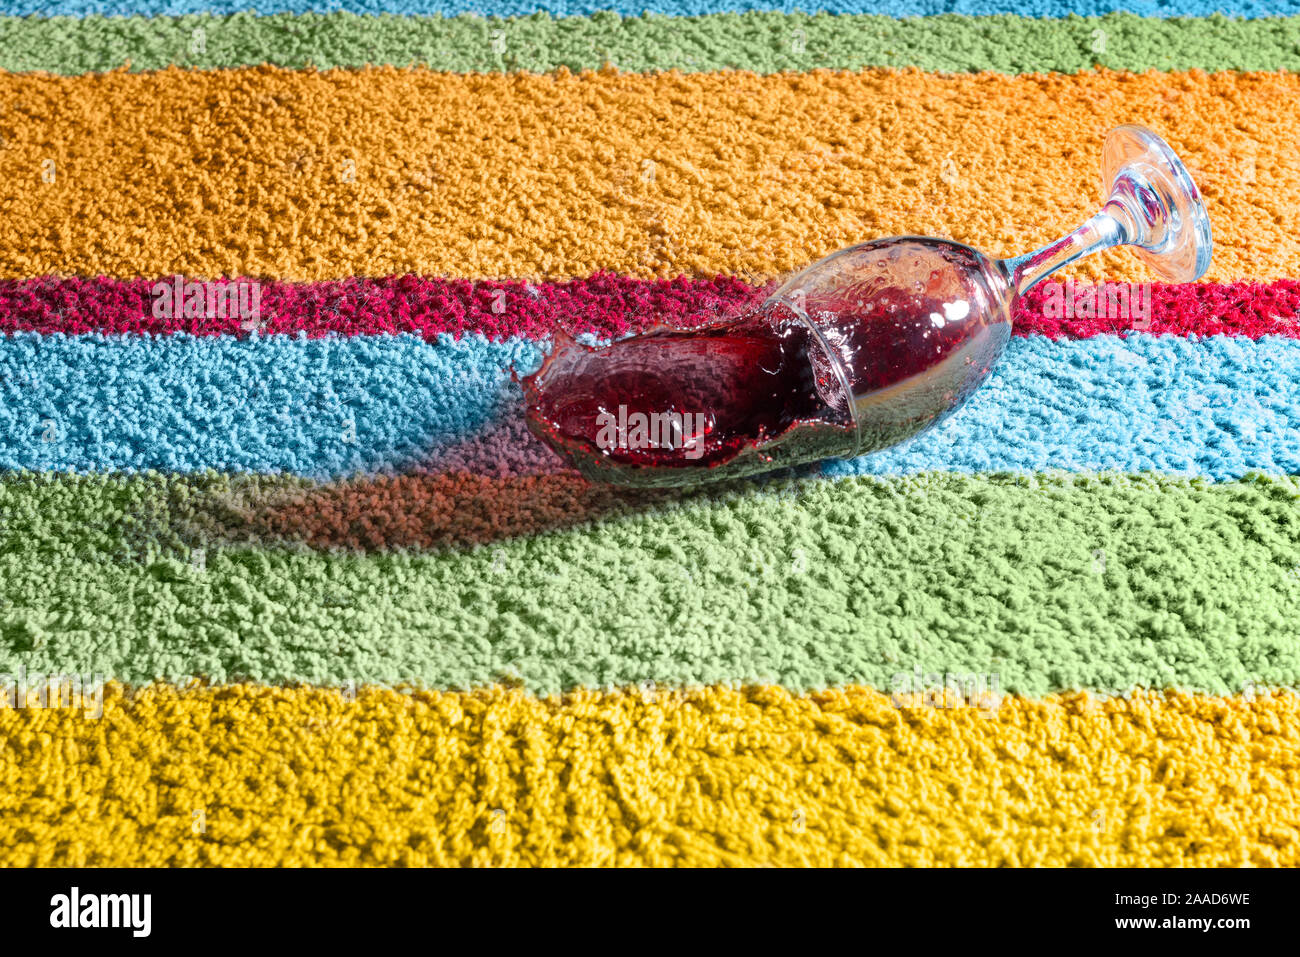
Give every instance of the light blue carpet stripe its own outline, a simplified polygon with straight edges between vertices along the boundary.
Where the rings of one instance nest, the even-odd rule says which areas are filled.
[[[480,337],[430,342],[411,336],[338,338],[120,337],[21,334],[0,339],[0,468],[42,470],[216,470],[296,473],[321,479],[360,472],[401,471],[437,462],[437,451],[520,413],[522,398],[508,371],[512,362],[526,372],[540,360],[539,346],[527,339],[492,343]],[[1192,338],[1136,335],[1055,342],[1041,337],[1015,338],[991,379],[959,414],[909,446],[825,468],[829,474],[910,472],[928,470],[1154,470],[1228,480],[1253,470],[1282,474],[1300,474],[1300,339]]]

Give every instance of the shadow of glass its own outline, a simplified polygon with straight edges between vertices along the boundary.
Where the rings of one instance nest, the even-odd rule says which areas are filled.
[[[756,489],[809,471],[782,470],[760,478],[685,489],[636,489],[591,483],[528,435],[529,447],[513,435],[510,458],[494,456],[493,448],[504,437],[498,433],[471,440],[442,462],[443,468],[401,474],[355,477],[325,481],[279,475],[207,475],[172,481],[126,524],[124,539],[134,560],[168,555],[184,562],[193,550],[224,547],[265,546],[362,553],[407,550],[469,549],[678,504],[738,494],[752,494]]]

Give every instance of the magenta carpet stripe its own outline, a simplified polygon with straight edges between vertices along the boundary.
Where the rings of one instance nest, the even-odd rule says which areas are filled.
[[[264,280],[260,284],[260,332],[316,336],[414,333],[430,340],[441,334],[480,333],[491,340],[549,338],[560,328],[574,335],[590,333],[603,338],[619,336],[657,322],[681,323],[728,313],[757,298],[761,292],[737,279],[647,281],[606,274],[570,282],[533,284],[520,281],[479,281],[403,276],[303,283]],[[166,334],[182,332],[194,335],[243,334],[252,324],[239,316],[158,318],[154,314],[156,280],[43,278],[0,282],[0,332],[29,331],[45,333]]]
[[[408,333],[431,339],[440,334],[480,333],[492,340],[551,337],[557,329],[612,338],[658,323],[687,324],[735,313],[762,296],[764,290],[733,277],[647,281],[606,274],[562,283],[495,282],[406,276],[311,283],[260,282],[259,322],[231,308],[228,316],[155,317],[155,281],[47,277],[0,282],[0,332],[140,334],[245,335],[255,327],[262,333],[304,334],[308,337]],[[1300,337],[1300,281],[1282,280],[1270,283],[1196,284],[1104,287],[1127,293],[1127,299],[1092,292],[1093,287],[1047,283],[1035,290],[1017,313],[1016,334],[1075,339],[1136,328],[1149,334]]]

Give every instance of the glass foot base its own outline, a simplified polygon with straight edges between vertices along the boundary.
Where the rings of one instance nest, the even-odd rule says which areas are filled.
[[[1121,125],[1108,134],[1102,150],[1102,190],[1109,196],[1106,210],[1123,225],[1133,252],[1160,278],[1169,282],[1191,282],[1201,277],[1211,265],[1213,246],[1209,220],[1200,193],[1183,163],[1165,141],[1150,130],[1138,125]]]

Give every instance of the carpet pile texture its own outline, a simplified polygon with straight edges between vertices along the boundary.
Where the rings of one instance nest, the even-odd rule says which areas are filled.
[[[0,861],[10,865],[1300,865],[1300,374],[1300,1],[828,0],[816,15],[747,0],[510,0],[484,19],[467,0],[280,0],[246,13],[243,0],[0,0]],[[1098,165],[1104,132],[1124,121],[1152,126],[1188,161],[1214,223],[1215,264],[1197,284],[1161,285],[1123,250],[1081,262],[1026,298],[1005,358],[967,407],[933,432],[890,452],[701,491],[644,493],[589,485],[526,432],[517,382],[562,333],[608,340],[660,324],[689,325],[744,310],[787,271],[862,239],[905,233],[950,236],[998,257],[1023,253],[1073,228],[1099,206]],[[159,308],[194,287],[203,307]]]

